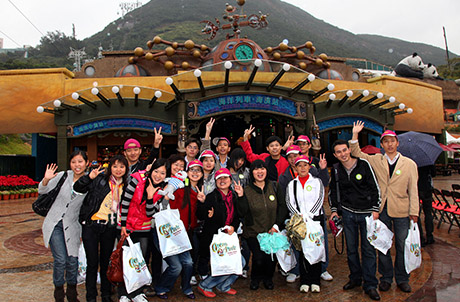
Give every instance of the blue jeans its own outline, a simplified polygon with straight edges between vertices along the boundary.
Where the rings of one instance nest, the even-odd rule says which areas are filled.
[[[77,284],[78,266],[78,257],[73,257],[68,255],[65,240],[62,219],[55,227],[51,235],[49,243],[52,254],[54,259],[53,266],[53,282],[55,286],[62,286],[66,283],[72,285]]]
[[[342,213],[343,223],[346,241],[347,255],[348,264],[350,272],[349,280],[359,283],[364,280],[363,288],[365,291],[377,287],[378,283],[376,276],[376,255],[375,248],[371,245],[367,239],[367,233],[366,222],[365,218],[370,214],[365,214],[353,213],[343,208]],[[360,260],[358,248],[360,239],[361,241],[361,262]]]
[[[409,217],[399,218],[393,218],[388,215],[386,205],[378,218],[392,231],[393,231],[396,251],[396,257],[394,265],[394,273],[396,284],[409,283],[409,276],[405,269],[404,252],[405,240],[408,234],[410,222]],[[378,271],[382,276],[380,280],[391,284],[393,279],[393,265],[390,250],[389,250],[386,255],[379,251]]]
[[[215,286],[219,291],[224,292],[226,292],[230,290],[234,282],[238,279],[238,275],[234,274],[230,274],[232,275],[213,276],[209,275],[207,278],[200,282],[198,286],[203,289],[207,291],[211,291]],[[244,267],[246,264],[245,258],[242,255],[242,266]]]
[[[169,292],[173,288],[177,279],[181,274],[181,288],[184,294],[188,295],[193,292],[191,287],[190,282],[193,272],[193,263],[191,255],[189,251],[178,254],[164,258],[164,261],[169,265],[163,273],[162,273],[155,286],[155,291],[160,294]],[[154,244],[159,248],[159,244],[157,232],[153,232],[154,240]]]

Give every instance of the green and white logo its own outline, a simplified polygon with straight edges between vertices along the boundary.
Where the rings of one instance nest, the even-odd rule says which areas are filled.
[[[361,180],[362,179],[362,175],[361,174],[357,174],[356,177],[357,180]]]
[[[395,175],[400,175],[401,174],[401,170],[399,169],[398,170],[397,169],[395,173],[397,174]]]
[[[311,191],[312,189],[312,188],[309,184],[306,188],[307,191]]]
[[[275,196],[273,195],[269,195],[269,199],[272,201],[276,200],[275,199]]]

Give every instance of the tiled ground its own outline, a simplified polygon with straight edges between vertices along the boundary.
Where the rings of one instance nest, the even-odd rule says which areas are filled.
[[[43,219],[32,212],[31,207],[32,199],[25,200],[0,201],[0,284],[0,302],[14,302],[26,300],[41,302],[53,301],[52,294],[53,289],[52,280],[52,258],[50,252],[43,245],[41,234],[41,226]],[[412,293],[404,294],[393,285],[390,291],[381,294],[383,301],[460,301],[460,266],[456,264],[460,258],[460,230],[454,226],[449,234],[447,233],[448,225],[442,224],[440,229],[435,231],[435,244],[423,249],[423,266],[411,274],[410,283],[413,289]],[[335,278],[332,282],[322,282],[320,294],[301,294],[298,290],[298,284],[286,284],[283,277],[276,272],[275,279],[275,290],[271,292],[262,288],[256,291],[250,291],[248,287],[249,281],[242,278],[236,282],[234,287],[239,293],[234,297],[219,294],[216,299],[224,301],[291,301],[298,300],[321,301],[371,301],[361,290],[342,291],[342,287],[348,280],[348,267],[346,261],[346,255],[339,255],[335,252],[331,235],[329,235],[330,247],[330,265],[328,269]],[[460,177],[457,173],[450,177],[436,177],[435,186],[440,189],[450,189],[451,183],[460,183]],[[187,300],[180,292],[178,284],[170,295],[169,301],[182,301]],[[85,301],[85,288],[83,284],[79,286],[80,301]],[[207,299],[197,293],[197,301],[204,301]],[[149,298],[149,301],[158,301],[158,298]]]

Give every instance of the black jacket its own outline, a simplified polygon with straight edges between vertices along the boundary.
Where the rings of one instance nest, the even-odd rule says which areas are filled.
[[[204,221],[203,230],[201,235],[200,248],[200,255],[209,255],[209,246],[212,241],[213,235],[217,233],[219,228],[224,228],[227,217],[227,209],[221,194],[216,187],[216,189],[207,195],[204,203],[198,201],[196,214],[197,218]],[[231,225],[236,233],[239,225],[239,221],[237,211],[237,194],[232,190],[232,197],[234,209],[234,216]],[[210,219],[208,216],[208,211],[212,208],[214,209],[214,214]]]
[[[90,221],[92,216],[98,211],[103,201],[107,195],[110,191],[110,186],[106,178],[106,175],[100,174],[93,180],[87,175],[80,177],[73,187],[76,192],[83,193],[88,193],[86,196],[80,209],[79,222],[81,223]]]
[[[380,193],[377,181],[373,171],[369,163],[365,160],[357,158],[357,162],[356,167],[350,172],[350,177],[341,163],[338,164],[338,175],[341,207],[349,211],[356,213],[369,213],[373,211],[378,212],[381,204]],[[337,190],[334,166],[331,170],[331,182],[329,188],[329,201],[332,212],[337,212],[338,205],[337,194]]]

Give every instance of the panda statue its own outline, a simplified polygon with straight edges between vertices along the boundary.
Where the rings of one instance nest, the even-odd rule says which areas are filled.
[[[423,73],[424,78],[427,79],[432,79],[445,80],[441,77],[440,77],[434,64],[428,63],[428,64],[424,66]]]
[[[398,63],[395,68],[393,73],[397,76],[404,77],[423,79],[424,75],[423,70],[425,65],[422,61],[421,57],[416,53],[413,53],[413,54],[405,58]]]

